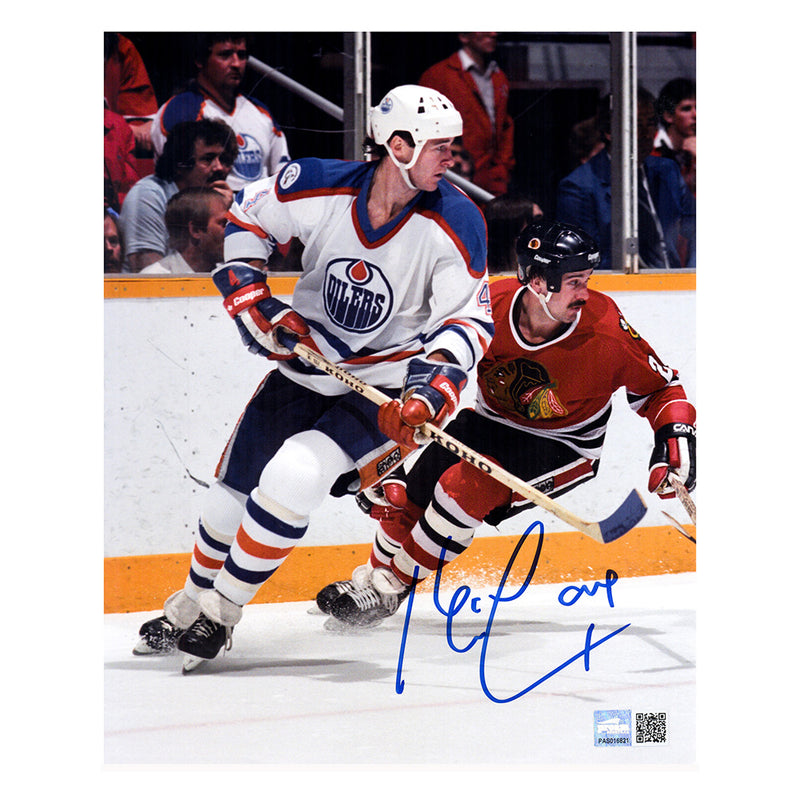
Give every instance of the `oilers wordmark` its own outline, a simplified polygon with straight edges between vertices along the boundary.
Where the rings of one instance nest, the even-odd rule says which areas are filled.
[[[359,259],[338,259],[331,262],[326,269],[324,292],[325,310],[330,319],[340,327],[348,331],[358,333],[368,333],[377,329],[385,323],[389,316],[392,306],[392,291],[381,271],[374,265]]]

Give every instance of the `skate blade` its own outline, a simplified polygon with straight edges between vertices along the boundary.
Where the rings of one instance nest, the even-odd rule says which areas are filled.
[[[201,664],[206,663],[207,659],[200,658],[195,656],[185,655],[182,664],[182,674],[186,675],[196,670]]]

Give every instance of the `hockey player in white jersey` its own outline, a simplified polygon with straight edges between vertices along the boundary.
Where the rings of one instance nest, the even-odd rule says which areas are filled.
[[[494,331],[486,272],[486,228],[481,212],[465,194],[442,178],[453,163],[449,146],[462,130],[462,119],[448,99],[432,89],[410,85],[393,88],[369,114],[367,143],[379,158],[365,163],[305,158],[289,163],[278,175],[254,183],[239,192],[230,211],[225,243],[225,263],[212,274],[248,350],[277,361],[246,407],[221,457],[216,477],[204,500],[189,574],[183,589],[166,599],[163,616],[143,624],[135,654],[183,651],[185,672],[230,646],[232,628],[241,620],[243,610],[306,533],[310,513],[330,494],[356,493],[380,481],[412,451],[383,435],[377,424],[377,406],[295,356],[286,345],[294,337],[393,397],[411,391],[424,402],[430,418],[440,425],[455,410],[469,375],[486,352]],[[303,243],[302,270],[290,306],[270,294],[265,268],[275,247],[296,237]]]

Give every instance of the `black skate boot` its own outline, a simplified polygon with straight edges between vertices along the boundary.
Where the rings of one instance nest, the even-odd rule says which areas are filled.
[[[232,647],[232,627],[227,627],[212,620],[201,613],[192,626],[181,635],[177,643],[178,649],[185,654],[183,665],[183,672],[186,673],[191,671],[204,661],[213,659],[224,646],[227,651]]]
[[[320,590],[316,597],[316,602],[317,606],[321,612],[327,615],[331,615],[331,606],[337,598],[347,591],[356,588],[351,580],[333,582]]]
[[[178,640],[184,632],[184,629],[178,627],[168,620],[166,615],[144,622],[139,631],[140,638],[133,649],[133,655],[165,655],[174,651],[177,645]]]
[[[333,602],[330,609],[331,616],[343,623],[356,627],[371,627],[377,625],[384,619],[394,614],[410,592],[410,587],[405,587],[397,593],[389,593],[380,591],[371,583],[363,587],[354,587],[345,591],[337,598]]]

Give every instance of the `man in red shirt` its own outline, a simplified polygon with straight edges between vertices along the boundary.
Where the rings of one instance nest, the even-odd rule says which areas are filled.
[[[513,154],[514,124],[508,112],[509,80],[491,57],[496,48],[498,33],[491,32],[459,33],[461,49],[444,60],[429,67],[420,78],[419,83],[437,90],[451,100],[464,120],[463,144],[475,164],[473,183],[498,196],[507,192],[515,162]]]

